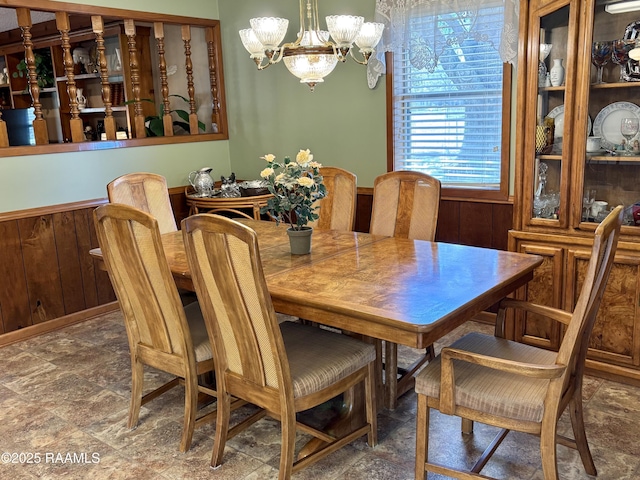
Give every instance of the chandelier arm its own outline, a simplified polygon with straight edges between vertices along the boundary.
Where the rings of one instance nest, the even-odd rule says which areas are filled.
[[[352,47],[349,51],[349,54],[355,62],[361,65],[367,65],[368,63],[368,59],[370,58],[371,54],[372,53],[366,54],[362,53],[364,54],[362,56],[364,60],[362,61],[357,58],[356,57],[353,52],[354,50]]]
[[[290,45],[289,44],[285,44],[281,46],[280,46],[276,52],[274,54],[269,60],[269,64],[274,64],[278,63],[282,60],[285,48]]]
[[[263,70],[270,66],[273,62],[267,57],[264,57],[260,58],[254,57],[253,59],[259,71]],[[264,58],[267,58],[267,62],[268,63],[264,64],[262,62]]]

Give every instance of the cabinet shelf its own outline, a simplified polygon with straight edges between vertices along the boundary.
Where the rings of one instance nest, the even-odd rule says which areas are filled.
[[[543,92],[553,92],[551,91],[561,92],[565,91],[566,88],[565,85],[563,85],[561,86],[541,87],[539,87],[539,90]]]
[[[47,88],[40,88],[40,94],[47,93],[57,93],[57,91],[56,87],[49,87]],[[30,95],[30,94],[29,90],[21,90],[23,91],[12,92],[12,96]]]
[[[591,84],[590,88],[593,90],[606,89],[631,88],[635,88],[640,87],[640,82],[616,82],[614,83]]]
[[[87,114],[91,114],[102,113],[106,112],[104,107],[89,107],[91,108],[86,108],[79,111],[80,115]],[[123,112],[127,110],[127,106],[112,106],[112,111],[115,112]]]
[[[123,71],[109,71],[108,74],[109,81],[112,83],[123,82]],[[100,79],[100,74],[96,72],[94,73],[82,74],[74,75],[74,80],[84,80],[88,79],[91,80]],[[60,76],[55,78],[57,82],[67,82],[67,76]]]
[[[591,156],[587,154],[587,163],[593,161],[611,163],[636,163],[640,162],[640,156],[622,156],[600,155],[595,155]]]

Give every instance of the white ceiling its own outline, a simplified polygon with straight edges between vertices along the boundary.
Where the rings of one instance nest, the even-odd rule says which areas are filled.
[[[15,10],[11,8],[0,7],[0,32],[2,32],[18,28],[17,20]],[[31,11],[31,18],[33,24],[39,23],[55,19],[55,14],[50,12]]]

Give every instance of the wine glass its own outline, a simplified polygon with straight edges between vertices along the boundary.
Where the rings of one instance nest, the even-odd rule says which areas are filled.
[[[627,40],[623,39],[621,40],[614,40],[612,43],[611,58],[612,62],[620,66],[620,73],[619,82],[624,82],[624,71],[626,64],[629,60],[629,51],[634,48],[635,44],[635,40]]]
[[[604,64],[605,66],[611,57],[612,42],[608,41],[595,41],[592,46],[591,60],[593,65],[597,67],[597,73],[596,84],[600,84],[603,83],[602,77]]]
[[[621,133],[626,140],[626,155],[632,155],[633,153],[631,144],[631,140],[637,135],[640,129],[640,120],[636,117],[626,117],[621,119]]]

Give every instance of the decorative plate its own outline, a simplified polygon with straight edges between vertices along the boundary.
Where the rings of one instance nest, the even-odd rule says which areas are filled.
[[[561,105],[551,110],[548,114],[547,118],[554,118],[554,138],[563,138],[563,125],[564,109],[564,105]],[[587,137],[592,128],[592,122],[590,116],[588,116]]]
[[[593,135],[601,138],[601,147],[607,150],[615,150],[617,145],[621,143],[623,138],[620,132],[620,123],[622,118],[629,117],[635,117],[640,118],[640,107],[635,104],[628,102],[614,102],[601,110],[596,117],[593,126]]]

